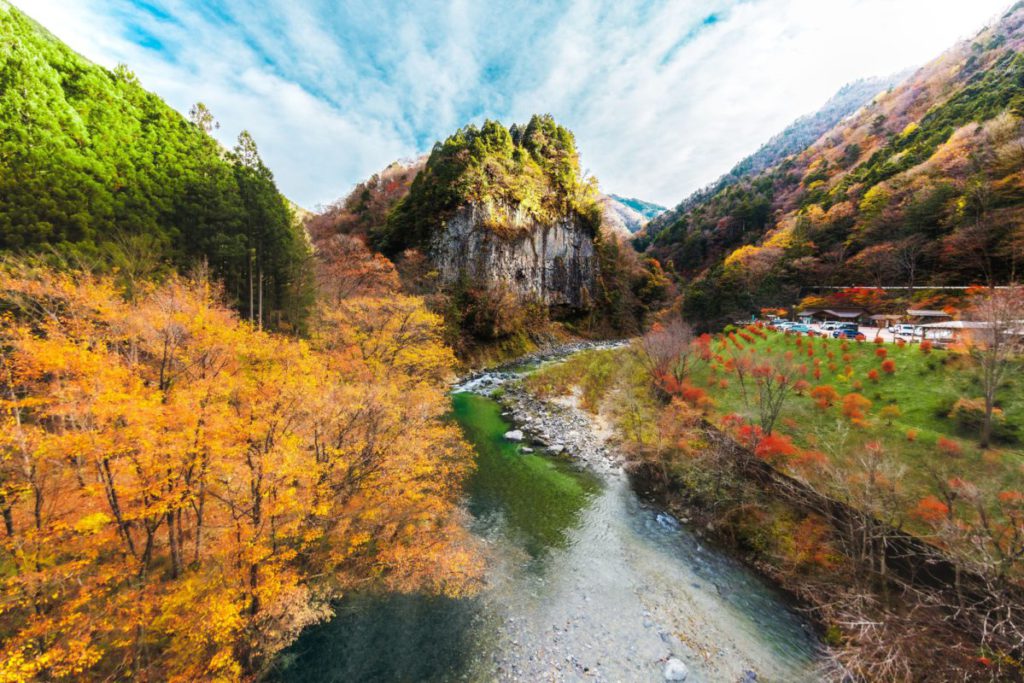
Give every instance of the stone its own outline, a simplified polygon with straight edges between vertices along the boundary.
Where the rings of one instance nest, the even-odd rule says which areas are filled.
[[[505,439],[511,441],[522,441],[524,438],[524,433],[520,430],[511,430],[505,433],[504,436]]]
[[[526,454],[530,454],[534,452],[534,449],[529,447],[522,447],[521,451]]]
[[[744,672],[739,683],[757,683],[758,679],[757,675],[754,671],[748,670]]]
[[[561,444],[555,444],[549,447],[549,451],[555,454],[560,454],[565,450],[565,446]]]
[[[666,662],[663,673],[664,681],[685,681],[689,674],[688,667],[680,659],[671,656]]]
[[[583,308],[589,305],[596,284],[597,262],[593,239],[578,216],[571,214],[560,217],[548,224],[539,223],[521,206],[505,206],[487,202],[470,204],[458,210],[432,239],[429,252],[443,282],[450,285],[465,276],[474,281],[502,284],[523,300],[539,300],[546,304]],[[489,226],[496,223],[502,225],[504,229],[500,235]]]

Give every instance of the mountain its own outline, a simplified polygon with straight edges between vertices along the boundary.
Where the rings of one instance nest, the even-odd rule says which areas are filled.
[[[648,251],[690,281],[684,305],[689,318],[709,324],[765,306],[791,305],[808,287],[845,284],[965,285],[980,282],[1004,282],[1014,274],[1024,240],[1019,227],[1024,217],[1024,114],[1024,3],[1017,4],[992,26],[956,46],[821,135],[800,151],[757,173],[745,175],[684,204],[679,212],[648,228],[652,242]],[[915,292],[915,302],[927,302],[928,292]]]
[[[527,124],[508,127],[494,121],[464,127],[434,146],[429,156],[414,163],[395,163],[358,186],[344,199],[306,223],[318,253],[347,257],[351,237],[358,239],[395,263],[406,291],[427,296],[432,308],[446,316],[450,342],[464,357],[482,346],[497,345],[509,353],[527,348],[531,340],[551,333],[551,321],[563,323],[584,334],[619,334],[638,331],[645,315],[668,291],[669,283],[656,261],[640,259],[624,240],[630,233],[615,234],[593,180],[582,178],[574,135],[548,116],[534,116]],[[621,204],[637,222],[644,218]]]
[[[601,195],[599,201],[602,210],[604,227],[615,234],[628,238],[633,236],[644,228],[651,217],[657,215],[665,210],[663,207],[637,199],[625,199],[612,194],[610,195]]]
[[[667,210],[666,207],[636,198],[628,198],[613,194],[607,195],[613,200],[621,204],[626,206],[640,214],[647,220],[651,220]]]
[[[828,130],[872,100],[907,77],[907,72],[883,78],[866,78],[845,85],[835,94],[815,113],[799,118],[760,147],[756,152],[740,161],[728,172],[706,187],[696,191],[674,208],[649,217],[653,220],[649,232],[656,232],[676,221],[678,217],[743,179],[756,175],[776,165],[790,155],[801,152]]]
[[[205,261],[225,286],[225,291],[246,316],[294,326],[303,305],[303,265],[307,249],[286,200],[281,196],[250,135],[243,133],[235,150],[227,153],[207,132],[215,124],[205,107],[197,106],[191,123],[155,95],[143,89],[133,73],[123,64],[111,72],[81,57],[16,8],[0,3],[0,250],[60,255],[96,267],[117,268],[122,277],[148,277],[167,269],[183,270]]]

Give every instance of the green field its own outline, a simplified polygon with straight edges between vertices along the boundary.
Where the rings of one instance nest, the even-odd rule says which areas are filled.
[[[978,429],[960,424],[949,415],[959,398],[977,399],[982,391],[971,358],[961,352],[932,350],[926,354],[917,344],[903,346],[790,335],[760,329],[734,331],[693,343],[680,398],[705,414],[706,419],[739,435],[759,422],[758,392],[750,367],[769,364],[787,368],[801,384],[788,395],[772,433],[792,442],[795,452],[770,459],[779,468],[814,485],[823,492],[877,512],[892,523],[928,536],[940,533],[933,518],[928,524],[917,511],[922,500],[932,496],[951,501],[955,518],[976,523],[980,507],[994,519],[1003,517],[1000,494],[1024,489],[1024,449],[1016,426],[1024,424],[1024,378],[1016,367],[1007,373],[1008,380],[1000,389],[997,403],[1003,415],[997,442],[986,451],[978,447]],[[656,450],[666,426],[666,409],[670,397],[658,391],[641,358],[639,347],[583,353],[534,374],[526,385],[541,396],[565,394],[578,386],[584,408],[605,413],[617,424],[621,437],[641,451]],[[845,395],[857,393],[870,402],[859,419],[852,419],[842,410]],[[832,387],[837,394],[832,406],[821,407],[812,392],[821,386]],[[746,359],[746,399],[735,368],[736,359]],[[890,374],[882,369],[883,360],[892,360],[896,367]],[[877,355],[879,347],[885,349],[885,359]]]

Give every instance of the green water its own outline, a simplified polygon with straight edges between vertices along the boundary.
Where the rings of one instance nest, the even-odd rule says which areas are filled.
[[[569,458],[526,452],[502,436],[511,426],[494,400],[478,394],[458,393],[452,396],[452,413],[477,451],[477,469],[466,485],[465,503],[488,564],[483,591],[471,598],[451,599],[419,595],[356,595],[341,601],[332,620],[307,630],[278,660],[268,679],[276,681],[660,681],[664,659],[671,654],[683,659],[691,669],[688,681],[737,681],[747,671],[756,671],[759,681],[814,681],[818,642],[774,590],[739,564],[709,547],[670,517],[639,500],[620,471],[585,471]]]
[[[461,393],[453,396],[453,415],[462,426],[468,439],[477,449],[477,469],[466,487],[469,494],[468,507],[474,518],[474,530],[483,535],[503,534],[511,542],[520,544],[533,559],[542,559],[550,550],[564,547],[568,540],[567,532],[575,526],[588,499],[600,489],[600,483],[595,475],[579,469],[566,460],[524,452],[521,445],[505,440],[502,435],[511,428],[501,415],[501,407],[491,399],[471,393]]]

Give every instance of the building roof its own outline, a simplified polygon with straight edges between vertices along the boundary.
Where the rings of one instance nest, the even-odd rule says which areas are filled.
[[[977,321],[950,320],[948,321],[933,323],[919,325],[918,327],[932,329],[986,329],[992,327],[989,323]]]
[[[908,309],[906,314],[916,317],[938,317],[949,318],[953,317],[949,313],[940,310],[918,309]]]
[[[857,318],[865,313],[864,309],[825,309],[823,312],[830,315],[841,318]]]

